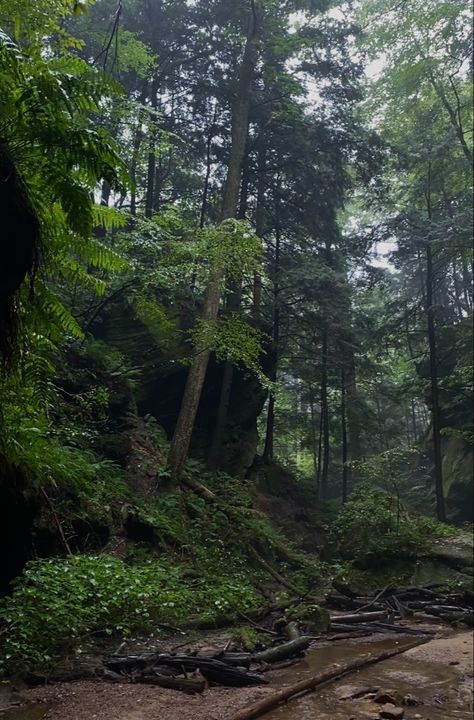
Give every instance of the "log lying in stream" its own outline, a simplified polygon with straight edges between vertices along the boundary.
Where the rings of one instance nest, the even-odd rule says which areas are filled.
[[[229,720],[254,720],[295,696],[310,692],[324,683],[338,679],[349,673],[369,665],[377,663],[395,656],[426,642],[428,638],[423,638],[403,646],[380,652],[376,654],[356,659],[340,665],[332,665],[309,678],[283,689],[244,709],[233,715]]]

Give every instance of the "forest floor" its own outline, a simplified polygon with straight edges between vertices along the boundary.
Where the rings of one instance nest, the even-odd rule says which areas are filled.
[[[401,641],[401,636],[379,636],[366,640],[354,640],[313,646],[304,660],[287,670],[269,672],[270,685],[256,688],[233,688],[211,687],[200,695],[189,696],[178,692],[145,685],[111,684],[93,680],[57,684],[18,691],[17,701],[28,704],[1,716],[4,720],[94,720],[227,720],[238,710],[272,693],[278,688],[295,682],[318,670],[321,666],[362,654],[372,645],[378,649],[394,645]],[[265,717],[286,720],[302,720],[317,717],[321,720],[378,719],[380,707],[367,697],[356,700],[348,700],[347,690],[356,687],[374,687],[418,698],[420,705],[404,708],[404,720],[446,720],[453,717],[461,720],[472,717],[473,636],[471,631],[453,632],[445,628],[437,628],[438,636],[428,642],[397,657],[366,669],[322,690],[291,702]]]

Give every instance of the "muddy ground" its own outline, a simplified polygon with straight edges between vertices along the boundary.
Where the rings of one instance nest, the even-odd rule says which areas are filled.
[[[410,638],[374,636],[366,641],[345,641],[314,647],[303,661],[288,669],[269,673],[270,685],[254,688],[209,688],[201,695],[189,696],[178,692],[145,685],[110,684],[95,680],[57,684],[29,689],[5,689],[9,702],[26,703],[4,715],[0,712],[2,720],[113,720],[227,720],[237,710],[272,693],[278,688],[300,680],[325,665],[367,653],[372,648],[380,649],[411,640]],[[348,676],[339,682],[291,702],[266,716],[270,720],[303,720],[307,719],[358,720],[378,718],[380,708],[369,696],[354,701],[348,697],[358,687],[378,687],[397,690],[401,695],[411,694],[421,702],[418,706],[404,708],[404,719],[439,720],[472,718],[473,641],[471,632],[461,631],[456,633],[439,628],[440,635],[451,632],[448,637],[438,637],[397,657]]]

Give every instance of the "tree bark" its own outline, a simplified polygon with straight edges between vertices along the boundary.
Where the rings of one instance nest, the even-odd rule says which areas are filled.
[[[206,143],[206,171],[204,181],[201,205],[200,222],[200,229],[204,228],[208,206],[209,188],[212,165],[211,150],[212,146],[212,142],[215,136],[216,130],[215,126],[217,119],[217,103],[214,109],[212,122],[209,128]]]
[[[142,125],[144,115],[144,111],[141,107],[138,112],[138,119],[133,144],[131,164],[130,170],[132,179],[132,186],[130,200],[130,209],[131,215],[135,217],[137,212],[137,200],[136,202],[137,169],[138,157],[143,136]],[[139,100],[140,105],[144,105],[146,99],[148,88],[148,81],[144,79]]]
[[[229,359],[226,358],[221,386],[217,416],[212,437],[211,446],[207,462],[208,469],[213,472],[218,468],[228,415],[230,405],[230,401],[234,372],[234,363]],[[247,147],[242,167],[242,178],[240,194],[239,219],[245,219],[247,210],[249,183],[249,152]],[[238,280],[232,282],[229,292],[227,303],[227,310],[229,313],[238,310],[240,306],[242,297],[242,282]]]
[[[145,203],[145,217],[150,218],[153,213],[154,192],[156,168],[156,140],[155,129],[152,125],[150,131],[147,173]],[[156,113],[158,101],[158,78],[154,78],[151,87],[151,107],[153,111],[151,115],[153,123],[156,119]]]
[[[256,215],[255,219],[256,225],[256,236],[263,239],[265,231],[265,180],[266,158],[266,146],[263,138],[258,152],[257,169],[258,174],[257,185],[257,196]],[[262,281],[260,273],[256,272],[254,276],[253,299],[253,306],[252,311],[255,321],[259,319],[261,314],[262,292]]]
[[[327,500],[328,485],[329,463],[330,442],[329,435],[329,424],[328,387],[328,332],[326,326],[323,330],[322,347],[321,386],[322,429],[322,450],[321,487],[321,499]]]
[[[346,378],[344,369],[342,369],[341,376],[341,414],[342,436],[342,500],[343,504],[347,501],[348,493],[349,468],[347,464],[349,461],[349,452],[347,428],[346,405]]]
[[[434,316],[435,310],[433,302],[433,262],[431,245],[427,242],[426,251],[427,266],[426,271],[426,307],[428,331],[430,375],[431,395],[431,407],[433,443],[434,474],[437,515],[439,521],[445,522],[446,518],[442,466],[440,413],[439,404],[438,370],[437,363],[437,348],[435,318]]]
[[[252,4],[251,21],[240,69],[240,75],[236,101],[234,105],[232,120],[232,144],[223,196],[221,215],[221,221],[236,217],[242,164],[245,154],[248,132],[250,97],[258,51],[258,20]],[[180,411],[170,449],[168,460],[172,482],[178,483],[184,469],[189,450],[190,443],[210,355],[210,349],[201,346],[198,351],[188,376]],[[211,322],[217,320],[225,268],[219,266],[211,269],[202,315],[203,320]]]
[[[280,269],[281,237],[279,223],[279,199],[277,199],[276,208],[276,222],[275,255],[273,291],[274,300],[272,340],[274,357],[271,375],[271,380],[275,383],[278,377],[279,353],[280,331],[280,281],[279,277]],[[275,401],[274,392],[271,392],[269,400],[265,441],[263,456],[264,462],[268,464],[273,460],[274,452]]]

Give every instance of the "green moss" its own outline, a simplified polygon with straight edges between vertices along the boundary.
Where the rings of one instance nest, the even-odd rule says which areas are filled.
[[[312,632],[325,632],[329,629],[330,621],[330,616],[328,611],[316,604],[313,604],[298,608],[290,613],[289,618],[293,620],[297,620],[310,628]]]

